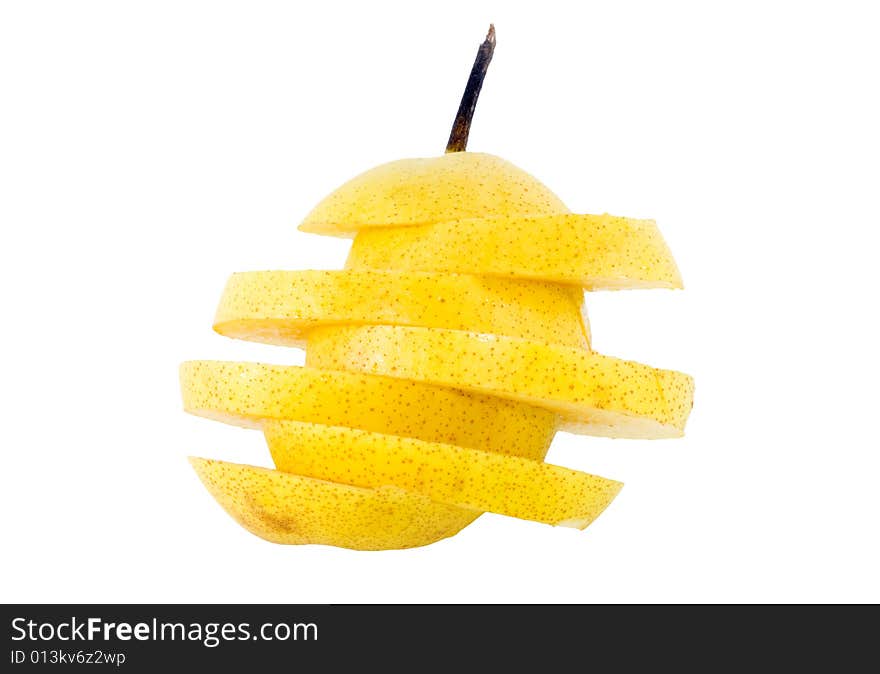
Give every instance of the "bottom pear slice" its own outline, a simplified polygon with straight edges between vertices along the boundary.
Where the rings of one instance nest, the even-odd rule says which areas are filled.
[[[347,428],[292,421],[269,421],[264,424],[264,432],[274,461],[279,470],[369,488],[392,485],[436,501],[474,511],[487,511],[528,520],[583,529],[603,511],[621,489],[621,483],[585,473],[537,461],[466,448]]]
[[[410,548],[426,545],[455,534],[478,517],[479,513],[432,502],[429,498],[393,487],[367,489],[305,477],[259,467],[191,457],[190,462],[206,488],[229,515],[248,531],[270,542],[285,544],[320,544],[359,550],[381,550]]]
[[[526,404],[388,377],[287,366],[237,362],[193,361],[184,363],[179,370],[185,411],[224,422],[256,428],[270,419],[292,419],[352,427],[513,454],[541,460],[554,436],[558,421],[556,414]],[[305,541],[365,549],[380,549],[421,546],[454,534],[476,518],[477,514],[432,502],[414,494],[394,492],[393,496],[346,498],[347,517],[356,522],[375,519],[381,503],[394,502],[389,514],[402,513],[399,517],[425,520],[425,528],[405,529],[390,543],[377,521],[375,526],[357,534],[357,544],[346,544],[341,537]],[[293,534],[266,527],[258,515],[264,511],[245,495],[255,486],[236,487],[234,482],[223,490],[214,487],[211,492],[245,528],[269,540],[299,541]],[[299,518],[278,521],[309,521],[308,501],[295,501]],[[401,528],[390,520],[387,527]],[[363,516],[357,514],[357,508],[364,508]],[[229,494],[236,495],[237,501],[231,501]],[[271,478],[259,477],[263,483]]]

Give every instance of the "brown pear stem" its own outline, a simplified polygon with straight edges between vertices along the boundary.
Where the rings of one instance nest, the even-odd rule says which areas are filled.
[[[445,153],[461,152],[466,150],[471,125],[476,105],[488,67],[492,59],[496,42],[494,24],[490,24],[489,30],[485,39],[479,48],[451,130]]]

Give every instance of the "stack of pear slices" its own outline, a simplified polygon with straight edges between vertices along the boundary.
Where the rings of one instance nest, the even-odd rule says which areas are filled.
[[[237,522],[257,536],[283,544],[322,544],[362,550],[411,548],[452,536],[487,511],[528,520],[583,529],[603,511],[623,486],[619,482],[543,462],[556,430],[618,438],[667,438],[681,436],[692,405],[693,382],[690,376],[592,352],[582,290],[682,287],[677,267],[654,222],[612,216],[571,214],[559,198],[535,178],[497,156],[459,151],[435,158],[402,160],[379,166],[349,181],[318,204],[299,227],[302,231],[355,238],[344,271],[250,271],[231,276],[220,303],[213,329],[229,337],[306,349],[306,367],[211,361],[186,362],[180,370],[184,407],[190,413],[263,431],[276,468],[271,469],[193,457],[192,464],[208,491]]]

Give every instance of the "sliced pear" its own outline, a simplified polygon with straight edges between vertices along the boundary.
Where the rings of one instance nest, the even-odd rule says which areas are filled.
[[[290,421],[266,422],[264,431],[276,466],[283,471],[369,488],[391,485],[425,496],[434,501],[476,511],[486,511],[539,522],[583,529],[603,511],[623,486],[618,482],[541,462],[477,450],[346,428]]]
[[[654,222],[613,216],[564,214],[541,217],[498,217],[448,221],[426,226],[366,230],[359,233],[352,246],[346,266],[350,269],[383,269],[483,274],[578,285],[588,290],[612,290],[638,288],[682,288],[681,276],[670,251]]]
[[[505,160],[493,155],[471,152],[457,152],[431,158],[404,159],[377,166],[355,177],[330,194],[311,211],[299,227],[301,231],[349,237],[360,228],[425,224],[458,218],[481,217],[487,215],[522,215],[567,213],[568,209],[556,195],[534,177]]]
[[[507,335],[578,348],[589,348],[588,335],[581,312],[583,293],[577,288],[547,283],[466,275],[413,272],[353,271],[262,271],[233,274],[228,282],[216,314],[214,329],[225,336],[275,344],[301,346],[306,332],[314,327],[337,324],[383,324],[449,328]]]
[[[193,457],[190,462],[206,488],[229,515],[248,531],[270,542],[285,544],[320,544],[360,550],[380,550],[419,547],[455,534],[478,517],[480,513],[433,502],[428,498],[392,487],[365,489],[253,466]]]
[[[184,409],[193,414],[246,427],[258,428],[264,419],[289,419],[352,427],[540,459],[545,455],[558,425],[558,417],[552,412],[522,403],[389,377],[319,370],[313,368],[224,361],[191,361],[181,364],[180,377]]]
[[[491,394],[543,407],[561,415],[563,429],[591,435],[637,438],[680,437],[692,405],[693,381],[688,375],[585,351],[509,338],[450,330],[385,326],[319,328],[312,334],[307,351],[307,364],[314,367],[385,375]]]

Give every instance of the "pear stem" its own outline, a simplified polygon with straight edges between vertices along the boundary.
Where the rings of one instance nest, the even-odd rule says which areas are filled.
[[[489,30],[485,39],[479,48],[451,130],[445,153],[461,152],[466,150],[471,125],[476,105],[487,70],[493,56],[496,42],[494,24],[490,24]]]

